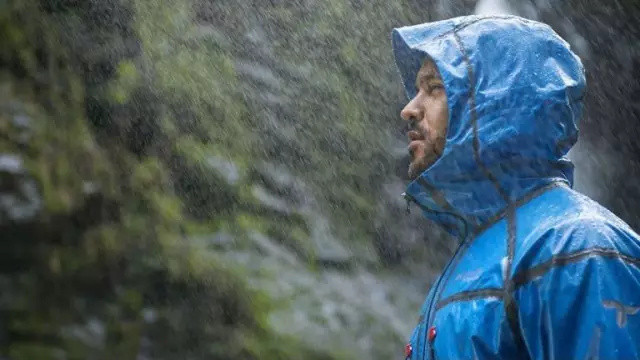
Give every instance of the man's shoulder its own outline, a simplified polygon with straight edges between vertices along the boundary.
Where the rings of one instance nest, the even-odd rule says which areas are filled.
[[[631,227],[615,214],[597,202],[586,196],[578,192],[568,189],[565,194],[567,204],[566,208],[558,222],[554,227],[557,232],[565,236],[571,235],[572,238],[580,237],[586,242],[585,245],[598,245],[591,243],[595,240],[605,238],[614,241],[619,238],[635,238],[635,240],[640,240],[638,236]]]
[[[618,229],[623,232],[636,233],[624,221],[603,206],[585,195],[567,187],[559,187],[541,196],[525,206],[517,214],[522,218],[518,225],[523,227],[526,233],[535,236],[548,236],[550,232],[574,232],[578,230],[598,233],[610,229]]]
[[[517,241],[514,262],[514,268],[524,269],[533,267],[545,262],[593,253],[598,254],[618,253],[630,256],[640,257],[640,237],[621,219],[601,205],[585,196],[570,189],[566,189],[558,192],[530,209],[536,212],[525,212],[523,218],[519,223],[521,227]]]

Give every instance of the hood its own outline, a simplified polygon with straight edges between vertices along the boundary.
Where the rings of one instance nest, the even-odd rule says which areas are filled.
[[[395,58],[408,98],[416,96],[415,77],[423,61],[428,57],[435,62],[443,79],[449,108],[449,123],[443,155],[407,187],[406,196],[420,205],[427,217],[443,226],[452,234],[464,238],[504,212],[508,206],[532,191],[554,182],[564,182],[571,187],[573,180],[573,166],[566,155],[577,139],[585,82],[584,70],[580,60],[570,49],[569,44],[557,35],[548,25],[514,16],[467,16],[441,21],[393,29],[392,44]]]

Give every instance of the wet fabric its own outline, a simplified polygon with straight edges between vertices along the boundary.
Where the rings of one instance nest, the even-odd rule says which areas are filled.
[[[420,207],[427,218],[440,224],[460,241],[460,247],[428,294],[416,328],[410,339],[411,359],[635,359],[640,357],[640,241],[637,234],[618,218],[595,202],[572,190],[573,166],[566,155],[577,139],[585,82],[583,65],[567,44],[547,25],[513,16],[487,17],[471,16],[395,29],[392,33],[392,45],[397,65],[409,99],[416,95],[415,77],[424,59],[432,58],[441,73],[447,95],[450,119],[443,155],[407,187],[406,198]]]

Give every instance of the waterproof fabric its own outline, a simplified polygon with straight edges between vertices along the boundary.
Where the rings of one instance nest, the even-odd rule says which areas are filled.
[[[638,359],[640,354],[640,241],[637,234],[613,214],[572,189],[573,165],[565,156],[576,141],[585,85],[584,70],[580,61],[565,42],[547,25],[513,16],[489,17],[471,16],[394,29],[391,43],[408,98],[415,96],[415,77],[423,61],[430,57],[440,70],[447,94],[450,120],[443,155],[407,187],[406,197],[422,209],[426,217],[440,224],[460,240],[460,247],[428,294],[406,352],[409,359]]]

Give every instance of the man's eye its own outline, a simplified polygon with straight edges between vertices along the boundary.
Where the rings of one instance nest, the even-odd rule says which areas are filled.
[[[444,89],[443,85],[441,84],[435,83],[437,84],[430,84],[427,89],[429,93],[431,93],[436,90],[440,89]]]

